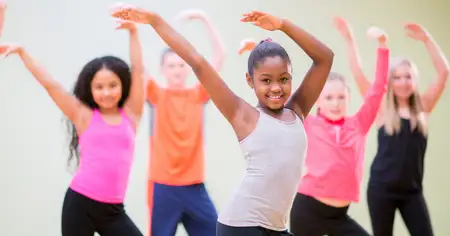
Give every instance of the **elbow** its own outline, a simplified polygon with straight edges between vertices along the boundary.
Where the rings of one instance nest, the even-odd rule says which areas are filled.
[[[440,72],[439,75],[439,76],[442,80],[447,81],[447,79],[449,75],[450,70],[447,68],[446,68]]]
[[[314,64],[319,65],[319,64],[324,65],[331,68],[331,67],[333,63],[334,57],[334,53],[330,48],[326,47],[325,48],[320,54],[321,54],[315,61],[314,59]]]

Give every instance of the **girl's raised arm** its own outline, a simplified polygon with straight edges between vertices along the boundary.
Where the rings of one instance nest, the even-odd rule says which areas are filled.
[[[134,23],[126,21],[119,20],[118,23],[117,29],[124,29],[129,31],[130,43],[129,47],[130,47],[131,74],[132,78],[130,92],[130,93],[125,105],[127,111],[131,116],[135,122],[136,126],[142,116],[144,106],[145,102],[145,91],[144,72],[144,68],[143,64],[141,43],[140,43],[138,31]]]
[[[410,23],[405,25],[405,30],[408,36],[416,40],[422,41],[425,45],[428,52],[432,60],[434,66],[437,72],[436,79],[428,88],[422,95],[422,102],[425,113],[429,113],[433,110],[442,94],[446,85],[450,69],[449,65],[445,56],[439,46],[425,28],[418,24]]]
[[[249,122],[256,123],[258,115],[258,111],[232,92],[222,79],[214,67],[201,55],[197,51],[184,37],[177,32],[161,17],[157,14],[134,6],[126,5],[116,5],[112,11],[112,16],[126,20],[130,20],[139,23],[150,24],[161,38],[165,41],[166,44],[191,66],[199,81],[204,87],[217,107],[228,121],[233,125],[237,123],[241,124]]]
[[[11,54],[15,54],[19,55],[26,68],[29,70],[36,79],[46,90],[49,95],[66,116],[73,122],[76,128],[80,131],[86,128],[92,114],[92,110],[66,91],[61,84],[52,78],[52,77],[42,65],[35,59],[21,46],[12,44],[7,44],[3,45],[0,45],[0,55],[4,55],[6,57]]]

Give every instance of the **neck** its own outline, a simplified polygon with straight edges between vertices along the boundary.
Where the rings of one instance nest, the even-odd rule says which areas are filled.
[[[99,108],[99,111],[103,114],[113,114],[118,112],[119,110],[119,108],[117,107],[113,107],[115,108]]]
[[[408,100],[404,99],[397,99],[397,102],[398,108],[407,108],[409,107],[409,103]]]
[[[278,109],[271,109],[259,103],[258,103],[257,107],[260,108],[267,113],[271,113],[277,115],[281,113],[282,113],[282,112],[284,109],[284,107],[282,107]]]

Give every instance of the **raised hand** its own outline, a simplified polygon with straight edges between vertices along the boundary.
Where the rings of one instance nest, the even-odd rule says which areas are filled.
[[[253,11],[249,13],[244,13],[241,22],[246,22],[251,23],[257,26],[266,30],[273,31],[281,29],[283,25],[283,20],[279,18],[263,12],[257,11]]]
[[[371,39],[376,39],[381,46],[386,46],[386,45],[388,38],[388,37],[385,31],[382,29],[378,27],[372,26],[367,31],[367,37]]]
[[[5,2],[3,1],[5,0],[0,0],[0,36],[2,36],[2,34],[5,18],[6,10],[7,6]]]
[[[136,29],[136,24],[134,22],[130,21],[122,20],[123,19],[119,19],[118,18],[117,23],[116,29],[120,30],[121,29],[125,29],[131,31],[135,31]]]
[[[127,21],[131,21],[137,23],[145,24],[149,24],[153,23],[153,20],[155,15],[154,13],[138,7],[132,5],[120,3],[117,3],[111,7],[111,15],[116,18],[118,18]]]
[[[257,43],[256,42],[255,40],[248,38],[243,40],[242,40],[240,44],[240,49],[238,50],[238,54],[240,55],[247,51],[251,51],[255,48]]]
[[[404,27],[406,35],[416,40],[425,41],[427,41],[430,37],[430,36],[426,29],[420,25],[415,23],[407,23]]]
[[[20,45],[14,44],[0,44],[0,55],[3,55],[4,57],[5,58],[12,54],[20,53],[23,49]]]
[[[344,38],[347,42],[348,41],[352,40],[353,36],[353,33],[349,23],[344,19],[341,17],[336,17],[333,19],[333,23],[335,27]]]
[[[204,11],[197,9],[190,9],[192,10],[187,10],[180,13],[177,17],[177,19],[182,20],[191,20],[200,19],[204,19],[206,18],[206,14]]]

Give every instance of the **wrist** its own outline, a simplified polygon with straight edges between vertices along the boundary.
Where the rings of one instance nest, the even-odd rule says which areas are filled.
[[[286,19],[281,18],[280,21],[280,26],[278,30],[285,32],[286,30],[286,25],[290,22],[288,21],[290,20]]]
[[[158,14],[150,12],[148,12],[148,14],[146,16],[146,20],[147,24],[154,25],[160,18],[160,16]]]

